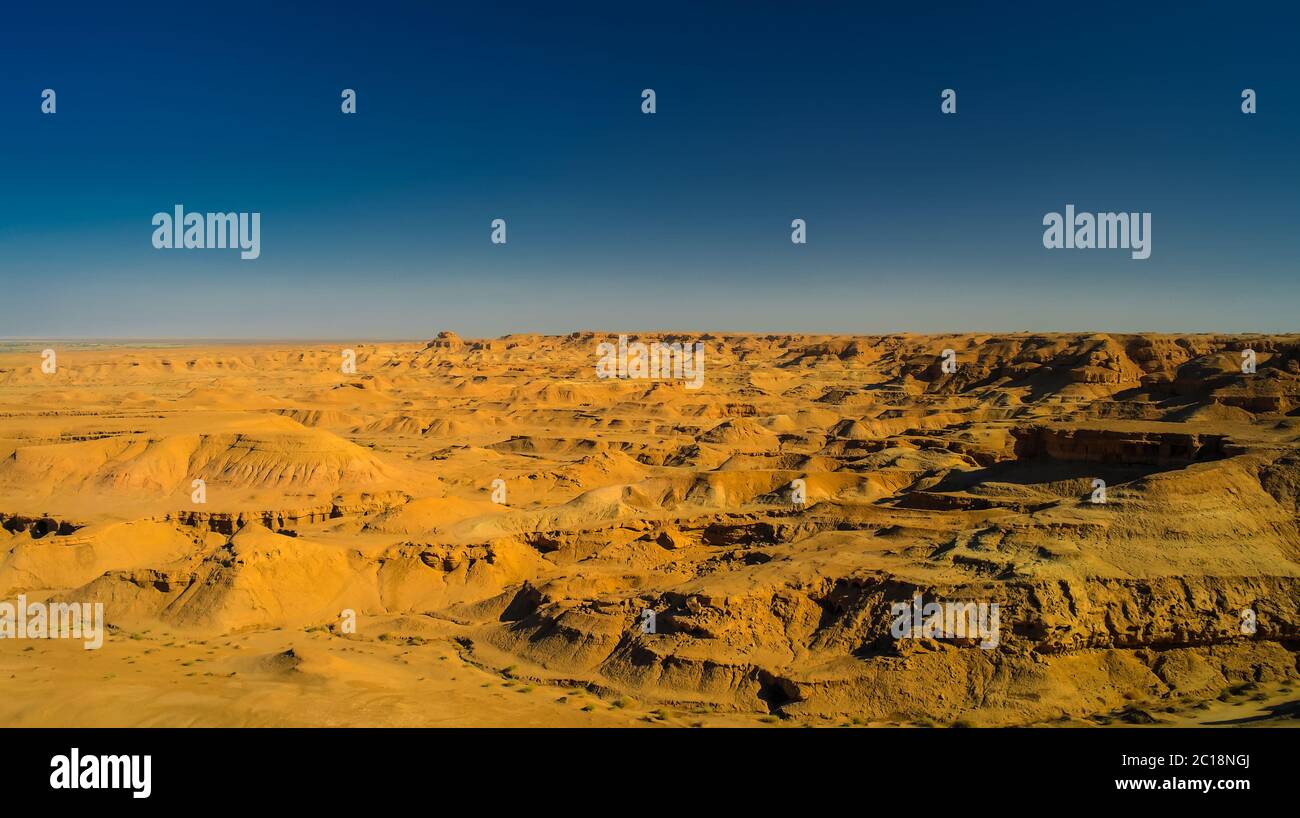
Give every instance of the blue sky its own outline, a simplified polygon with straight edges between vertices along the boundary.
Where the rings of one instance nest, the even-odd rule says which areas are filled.
[[[0,337],[426,338],[445,328],[470,336],[583,329],[787,332],[998,331],[1293,331],[1300,297],[1300,58],[1294,45],[1300,14],[1283,4],[1093,4],[1059,12],[1041,4],[937,5],[722,3],[462,4],[178,4],[56,5],[7,9],[0,35],[0,277],[7,303]],[[1136,262],[1124,251],[1044,250],[1041,217],[1070,203],[1083,210],[1152,212],[1152,258]],[[154,250],[151,217],[180,203],[195,211],[256,211],[262,213],[262,257],[248,262],[229,250]],[[509,244],[489,242],[491,219],[507,219]],[[808,244],[790,244],[790,219],[808,221]],[[957,89],[958,114],[939,113],[941,89]],[[357,89],[358,114],[340,113],[341,89]],[[1240,113],[1240,92],[1258,91],[1259,114]],[[40,113],[40,91],[57,90],[58,114]],[[658,113],[642,115],[640,91],[656,89]]]

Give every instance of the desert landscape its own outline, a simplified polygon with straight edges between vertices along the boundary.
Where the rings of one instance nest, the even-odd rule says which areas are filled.
[[[1000,334],[845,336],[773,335],[631,336],[634,341],[704,344],[705,372],[698,390],[676,379],[597,378],[597,347],[618,334],[516,335],[473,341],[445,331],[425,343],[4,342],[0,359],[0,598],[102,603],[107,627],[100,650],[69,639],[0,639],[0,723],[16,726],[693,726],[1296,725],[1300,704],[1300,335]],[[892,610],[916,599],[998,605],[999,636],[991,647],[974,638],[896,638]],[[42,370],[45,349],[57,352],[57,370]],[[1243,372],[1244,350],[1253,351],[1257,371]]]

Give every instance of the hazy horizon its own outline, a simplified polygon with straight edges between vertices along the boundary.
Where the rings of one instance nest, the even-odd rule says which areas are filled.
[[[778,331],[720,330],[695,328],[680,330],[654,329],[627,329],[605,330],[584,328],[557,332],[534,332],[526,330],[488,335],[475,335],[449,330],[463,340],[494,340],[512,337],[534,336],[556,338],[585,333],[599,337],[677,335],[808,337],[824,336],[839,337],[882,337],[899,336],[922,337],[955,336],[1067,336],[1097,334],[1127,336],[1257,336],[1300,335],[1300,330],[1292,332],[1195,330],[1182,331],[1110,330],[1070,329],[1066,330],[1001,330],[963,329],[925,332],[904,330],[875,332],[865,331],[844,332],[828,331],[794,332]],[[0,344],[44,343],[62,341],[75,343],[120,345],[133,343],[186,345],[196,343],[243,345],[291,343],[336,343],[417,344],[430,342],[442,329],[420,337],[343,336],[257,336],[235,337],[207,336],[28,336],[0,337]]]

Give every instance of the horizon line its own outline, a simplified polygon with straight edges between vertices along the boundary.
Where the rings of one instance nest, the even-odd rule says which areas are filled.
[[[974,329],[931,331],[908,330],[864,332],[822,331],[813,332],[779,331],[681,330],[602,330],[581,329],[562,332],[518,331],[492,336],[462,335],[454,330],[449,333],[462,340],[500,340],[516,337],[533,336],[545,338],[562,338],[578,335],[607,336],[613,337],[668,336],[791,337],[849,337],[856,338],[902,336],[929,337],[981,335],[998,336],[1069,335],[1214,336],[1279,336],[1300,335],[1300,329],[1287,331],[1247,330],[1234,331],[1220,330],[1000,330]],[[344,336],[143,336],[0,336],[0,343],[32,343],[63,342],[123,344],[136,342],[145,343],[211,343],[234,344],[291,343],[359,343],[410,344],[427,343],[438,338],[441,330],[430,335],[419,337]]]

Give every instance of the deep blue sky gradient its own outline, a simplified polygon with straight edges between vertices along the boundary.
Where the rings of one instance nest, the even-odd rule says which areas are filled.
[[[425,338],[445,328],[470,336],[583,329],[840,332],[1022,330],[1297,331],[1300,300],[1300,13],[1293,4],[1089,3],[1062,11],[1060,4],[480,3],[22,4],[4,9],[0,45],[0,337],[204,337]],[[262,258],[243,262],[234,251],[155,251],[150,218],[179,202],[194,210],[262,212]],[[1082,210],[1152,211],[1152,258],[1136,262],[1124,251],[1045,251],[1041,217],[1070,203]],[[509,244],[491,245],[489,222],[508,219]],[[1241,89],[1259,91],[1259,114],[1240,114]],[[809,244],[789,243],[792,218],[808,220]],[[939,92],[957,89],[958,115],[941,116]],[[58,91],[58,114],[40,114],[40,89]],[[340,113],[342,88],[358,90],[358,115]],[[658,91],[658,114],[642,115],[640,90]]]

